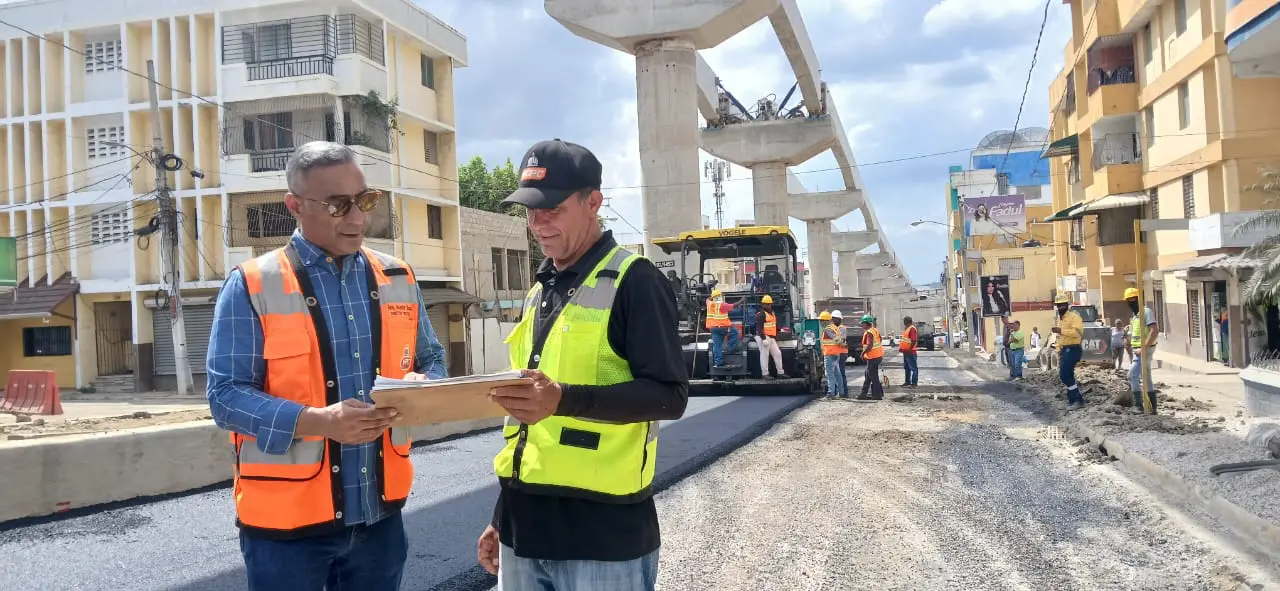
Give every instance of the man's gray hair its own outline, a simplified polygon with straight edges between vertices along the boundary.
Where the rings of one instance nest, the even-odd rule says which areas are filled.
[[[286,165],[286,180],[289,191],[295,195],[300,195],[305,187],[305,178],[308,172],[314,169],[357,162],[355,152],[345,145],[327,141],[312,141],[299,146],[289,158]]]

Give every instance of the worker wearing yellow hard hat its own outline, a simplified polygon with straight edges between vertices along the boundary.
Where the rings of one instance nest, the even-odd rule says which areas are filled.
[[[760,302],[761,306],[755,315],[754,330],[754,338],[758,347],[760,364],[761,377],[772,380],[773,376],[770,372],[769,360],[772,359],[778,378],[786,378],[781,351],[776,339],[779,331],[778,319],[773,309],[774,300],[771,295],[766,294],[761,297]]]
[[[1082,407],[1085,401],[1075,377],[1075,367],[1081,360],[1083,353],[1081,345],[1083,333],[1083,321],[1078,313],[1070,309],[1071,299],[1065,294],[1058,294],[1054,301],[1059,323],[1051,330],[1059,335],[1058,345],[1060,358],[1059,369],[1060,382],[1067,388],[1068,410],[1074,410]]]
[[[1131,311],[1129,343],[1132,353],[1132,361],[1128,376],[1135,409],[1139,412],[1144,411],[1143,396],[1143,382],[1145,382],[1148,406],[1146,410],[1152,414],[1156,414],[1156,393],[1152,387],[1150,364],[1145,361],[1143,353],[1148,357],[1152,356],[1159,332],[1159,327],[1151,307],[1142,305],[1140,301],[1140,291],[1136,288],[1127,288],[1123,296]]]
[[[848,398],[848,388],[844,368],[843,360],[848,351],[845,329],[841,324],[842,313],[837,309],[834,313],[823,310],[818,318],[829,323],[823,329],[821,335],[821,349],[824,359],[824,366],[827,383],[827,395],[825,399]]]
[[[733,352],[738,349],[739,334],[732,322],[729,315],[735,304],[725,303],[722,292],[718,289],[713,289],[706,304],[706,317],[705,326],[709,331],[711,338],[710,350],[711,354],[710,362],[713,367],[720,368],[725,367],[724,354],[726,350]]]
[[[829,311],[823,310],[819,315],[819,320],[824,321],[831,321],[831,315]]]

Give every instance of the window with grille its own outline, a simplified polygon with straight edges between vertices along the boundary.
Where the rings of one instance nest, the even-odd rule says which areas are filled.
[[[998,260],[999,273],[1003,275],[1007,275],[1009,280],[1022,280],[1025,278],[1024,259],[1020,257],[1018,258],[1007,258]]]
[[[1082,250],[1085,237],[1084,234],[1084,226],[1083,219],[1077,218],[1072,221],[1070,226],[1069,247],[1073,250]]]
[[[287,237],[292,234],[296,226],[296,221],[288,210],[284,201],[250,205],[246,207],[248,222],[248,237],[255,238]]]
[[[128,211],[104,211],[99,213],[92,214],[90,218],[90,242],[94,245],[112,244],[128,242],[132,233],[130,228]]]
[[[1174,3],[1176,35],[1181,35],[1187,31],[1188,19],[1187,10],[1188,12],[1187,0],[1175,0]]]
[[[1185,129],[1189,127],[1191,106],[1189,88],[1188,84],[1184,82],[1183,84],[1179,85],[1177,90],[1179,105],[1179,121],[1180,129]]]
[[[1155,121],[1153,107],[1149,106],[1143,109],[1143,113],[1142,117],[1143,119],[1145,140],[1145,144],[1148,148],[1154,143],[1155,131]]]
[[[525,289],[523,274],[524,264],[524,252],[517,250],[509,249],[506,251],[507,263],[507,289]]]
[[[1182,192],[1184,211],[1184,218],[1190,219],[1196,217],[1195,208],[1194,181],[1192,175],[1182,177]]]
[[[428,205],[428,238],[442,240],[443,238],[443,221],[442,217],[443,211],[440,207],[433,205]]]
[[[72,343],[71,328],[66,326],[58,327],[29,327],[23,329],[23,356],[28,357],[65,356],[72,355]]]
[[[1148,22],[1143,29],[1143,55],[1144,63],[1149,63],[1153,60],[1154,54],[1154,47],[1156,40],[1153,31],[1152,23]]]
[[[1201,324],[1202,320],[1201,311],[1200,291],[1197,289],[1188,289],[1187,294],[1187,302],[1189,322],[1189,334],[1190,338],[1195,339],[1201,338]]]
[[[120,69],[121,61],[120,40],[108,40],[106,41],[98,41],[85,43],[85,55],[84,62],[86,74],[114,71]]]
[[[437,165],[439,164],[438,158],[439,142],[437,133],[430,131],[424,131],[424,158],[427,163]]]
[[[122,141],[124,134],[124,126],[109,126],[108,127],[88,128],[86,132],[87,148],[87,155],[88,159],[111,158],[119,158],[123,153]]]
[[[1163,293],[1161,289],[1155,289],[1154,291],[1155,314],[1158,327],[1163,327],[1167,326],[1165,319],[1166,319],[1165,305]]]
[[[1160,219],[1159,200],[1159,188],[1152,188],[1148,190],[1149,196],[1149,219]]]
[[[425,54],[420,54],[420,59],[421,81],[422,86],[433,89],[435,88],[435,80],[434,63],[433,59]]]

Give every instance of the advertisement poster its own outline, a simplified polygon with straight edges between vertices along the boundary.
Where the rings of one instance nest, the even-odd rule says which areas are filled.
[[[963,201],[963,208],[966,236],[999,235],[1023,234],[1027,232],[1025,195],[1002,195],[1000,196],[966,197]]]
[[[979,296],[981,300],[982,317],[1001,317],[1008,316],[1012,310],[1008,275],[989,275],[980,277],[979,290]]]

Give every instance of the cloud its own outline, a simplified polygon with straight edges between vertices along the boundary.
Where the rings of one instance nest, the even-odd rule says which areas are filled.
[[[967,162],[967,152],[988,132],[1013,127],[1039,27],[1043,0],[945,0],[935,3],[876,0],[799,0],[800,8],[866,186],[881,225],[912,278],[925,283],[936,277],[948,244],[927,225],[911,228],[910,222],[920,218],[942,220],[945,215],[947,166]],[[634,57],[577,37],[544,14],[536,1],[517,5],[511,0],[436,0],[424,7],[467,35],[470,65],[456,74],[459,160],[479,154],[492,166],[510,157],[515,162],[534,141],[558,137],[583,143],[595,151],[604,165],[612,228],[623,242],[638,243],[644,223],[641,206]],[[748,107],[769,94],[779,101],[796,82],[770,24],[761,20],[716,48],[700,52],[733,94]],[[1054,1],[1020,126],[1048,126],[1048,85],[1061,67],[1061,49],[1070,34],[1069,11]],[[732,165],[730,178],[723,183],[724,224],[754,217],[751,171]],[[843,182],[829,151],[791,169],[810,191],[843,189]],[[704,177],[700,186],[702,213],[714,217],[714,186]],[[842,231],[864,228],[859,212],[835,221]],[[804,244],[806,224],[792,219],[792,228]]]

